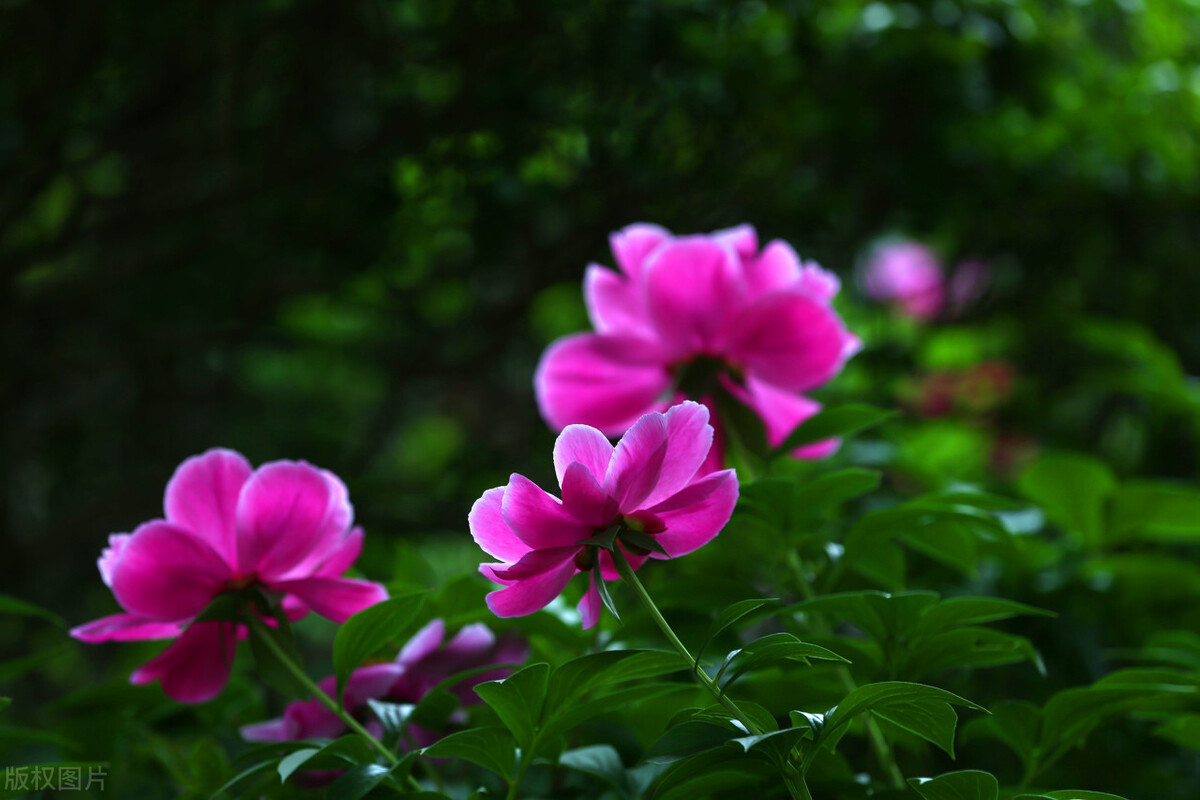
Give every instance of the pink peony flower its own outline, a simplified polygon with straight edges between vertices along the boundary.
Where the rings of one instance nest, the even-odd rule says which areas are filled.
[[[942,267],[934,253],[924,245],[909,241],[894,241],[877,247],[867,261],[862,273],[863,289],[869,297],[879,302],[895,304],[904,314],[920,320],[931,320],[939,314],[945,301],[946,290]]]
[[[739,491],[734,470],[725,470],[701,476],[699,472],[712,446],[713,434],[706,406],[687,401],[662,413],[648,413],[637,421],[614,448],[600,430],[584,425],[568,425],[557,439],[552,457],[562,493],[561,501],[515,473],[507,485],[486,491],[469,513],[469,526],[476,543],[501,562],[481,564],[481,573],[505,587],[486,596],[489,608],[500,617],[522,616],[543,608],[560,593],[574,575],[593,566],[597,548],[582,543],[595,534],[619,524],[650,535],[666,553],[626,553],[636,570],[648,557],[673,558],[689,553],[713,539],[730,518]],[[593,571],[579,607],[584,629],[594,626],[600,616],[601,600]],[[602,578],[613,581],[619,577],[609,551],[599,551]]]
[[[492,664],[521,663],[528,655],[528,645],[510,636],[498,637],[481,622],[466,626],[444,645],[445,625],[441,619],[435,619],[419,631],[402,649],[394,661],[360,667],[348,679],[344,696],[345,709],[364,722],[364,726],[377,738],[383,734],[382,725],[370,710],[367,701],[373,699],[396,703],[416,703],[440,682],[458,673]],[[241,727],[242,736],[249,741],[272,742],[321,737],[336,738],[347,731],[344,722],[317,699],[289,703],[280,718]],[[465,678],[450,688],[464,706],[481,701],[472,689],[480,683],[507,677],[512,669],[498,668]],[[438,738],[430,731],[410,726],[414,740],[424,747]],[[335,678],[331,675],[320,682],[321,689],[331,696],[335,690]]]
[[[585,301],[596,332],[571,335],[554,342],[543,355],[535,375],[535,390],[542,415],[556,430],[577,422],[617,436],[647,411],[660,411],[687,396],[707,403],[719,384],[762,417],[769,443],[777,447],[798,424],[821,408],[818,403],[800,394],[828,382],[861,346],[829,304],[841,288],[837,277],[812,262],[803,263],[787,243],[775,240],[759,251],[756,231],[748,225],[710,234],[677,237],[656,225],[634,224],[611,236],[611,246],[620,271],[589,265],[584,282]],[[837,443],[820,443],[795,451],[796,457],[824,457]],[[721,466],[720,434],[707,470]]]
[[[311,610],[339,622],[388,596],[384,588],[374,582],[339,577],[359,556],[363,530],[351,527],[353,512],[345,485],[333,474],[303,462],[277,461],[253,469],[243,456],[230,450],[215,449],[183,461],[165,488],[165,518],[144,523],[131,534],[114,534],[98,562],[101,576],[125,611],[72,629],[71,635],[85,642],[178,638],[169,648],[134,672],[130,681],[137,684],[160,680],[165,692],[179,702],[200,703],[217,695],[227,682],[237,639],[244,636],[244,629],[232,621],[192,621],[218,595],[257,586],[283,594],[282,609],[294,620]]]

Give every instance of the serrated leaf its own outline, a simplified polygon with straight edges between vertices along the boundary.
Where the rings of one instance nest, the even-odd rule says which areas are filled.
[[[945,690],[921,684],[901,682],[884,682],[862,686],[849,693],[837,706],[825,715],[825,729],[821,744],[833,737],[857,715],[868,711],[936,745],[953,757],[953,741],[957,718],[952,706],[957,705],[983,711],[981,706]]]
[[[849,404],[824,409],[803,422],[792,431],[776,449],[776,454],[786,454],[798,447],[832,438],[851,436],[863,430],[881,423],[896,416],[896,412],[865,405]]]
[[[524,668],[502,680],[483,683],[476,686],[474,690],[497,714],[501,720],[512,733],[521,749],[528,749],[533,743],[547,691],[550,668],[548,664],[538,663]]]
[[[729,653],[714,680],[720,684],[724,673],[729,672],[723,686],[727,687],[745,673],[786,660],[807,662],[808,659],[828,660],[849,663],[845,659],[827,648],[804,642],[792,634],[784,632],[780,632],[763,637]]]
[[[415,618],[424,603],[425,593],[419,592],[398,596],[371,606],[350,617],[339,629],[334,639],[333,660],[336,683],[336,700],[341,705],[346,683],[351,673],[370,656],[390,641],[398,637]]]
[[[451,734],[421,751],[424,755],[441,758],[460,758],[478,765],[511,781],[513,777],[516,763],[516,742],[508,730],[497,726],[490,726],[470,729]]]
[[[966,770],[944,774],[935,778],[914,778],[908,780],[909,785],[926,800],[997,800],[999,793],[999,785],[997,779],[989,773],[975,770]]]
[[[560,756],[558,762],[560,766],[599,778],[613,787],[623,798],[632,797],[632,791],[625,767],[618,752],[611,745],[601,744],[577,748],[565,751]]]

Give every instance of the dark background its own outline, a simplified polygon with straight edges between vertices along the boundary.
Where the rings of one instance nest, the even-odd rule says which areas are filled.
[[[386,580],[386,542],[422,532],[464,537],[470,501],[514,471],[545,479],[552,436],[536,415],[530,377],[540,351],[554,337],[586,326],[578,285],[589,260],[610,263],[606,234],[639,219],[687,233],[753,221],[764,238],[784,238],[846,278],[848,319],[866,318],[850,274],[874,237],[901,232],[932,244],[947,262],[974,256],[992,265],[991,289],[960,327],[1002,332],[1000,351],[1021,377],[1004,426],[1045,445],[1097,451],[1124,473],[1188,478],[1198,468],[1194,386],[1181,368],[1199,365],[1200,14],[1185,0],[1141,4],[1004,2],[585,2],[65,2],[0,1],[0,327],[3,331],[3,584],[6,592],[45,604],[77,623],[116,609],[93,569],[106,535],[160,515],[162,488],[180,460],[215,445],[237,448],[254,461],[302,457],[345,477],[368,535],[367,573]],[[867,333],[861,366],[906,362]],[[889,405],[893,389],[858,374],[853,393]]]

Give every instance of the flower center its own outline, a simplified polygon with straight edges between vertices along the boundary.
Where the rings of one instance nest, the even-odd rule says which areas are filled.
[[[678,391],[690,398],[710,397],[715,394],[720,387],[720,375],[727,375],[740,384],[744,373],[741,368],[722,357],[709,355],[701,355],[673,365],[674,385]]]

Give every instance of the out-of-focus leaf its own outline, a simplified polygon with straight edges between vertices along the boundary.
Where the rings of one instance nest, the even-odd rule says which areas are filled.
[[[998,598],[982,597],[961,597],[944,600],[926,609],[922,614],[913,632],[917,636],[925,636],[955,627],[981,624],[1010,618],[1021,615],[1057,616],[1053,612],[1016,602]]]
[[[63,628],[67,627],[64,619],[55,613],[34,604],[6,594],[0,594],[0,614],[41,617],[59,627]]]
[[[1050,520],[1078,538],[1087,547],[1096,548],[1103,542],[1105,503],[1118,484],[1111,470],[1105,463],[1085,455],[1068,453],[1047,453],[1038,458],[1018,479],[1017,485],[1022,494],[1040,505]]]
[[[1036,757],[1040,734],[1042,712],[1040,708],[1031,703],[1020,701],[999,701],[991,707],[991,715],[973,720],[964,730],[964,736],[982,731],[988,736],[1006,744],[1021,760],[1027,769]]]
[[[791,492],[790,501],[794,519],[810,518],[850,500],[875,490],[880,484],[882,475],[879,471],[860,468],[848,468],[819,476],[808,482],[795,487]]]
[[[1024,661],[1031,662],[1040,673],[1045,674],[1045,668],[1040,656],[1029,640],[1023,637],[987,628],[970,626],[942,632],[913,643],[904,662],[903,672],[906,677],[918,679],[943,669],[958,667],[992,667]]]
[[[1012,800],[1127,800],[1121,796],[1105,792],[1086,790],[1056,790],[1038,794],[1018,794]]]
[[[715,637],[737,621],[765,605],[776,601],[777,598],[755,598],[738,601],[728,606],[720,612],[710,628],[704,641],[695,654],[698,661],[701,657],[703,652]]]
[[[1179,746],[1195,750],[1200,750],[1200,712],[1190,714],[1177,714],[1154,730],[1155,735],[1173,742]]]
[[[326,789],[325,798],[329,800],[359,800],[388,778],[391,770],[387,767],[376,764],[359,764],[350,768],[341,775]]]
[[[776,450],[776,455],[783,455],[798,447],[831,438],[850,436],[896,416],[896,412],[865,405],[849,404],[824,409],[798,425],[785,439]]]
[[[1200,492],[1193,488],[1165,483],[1139,482],[1123,485],[1113,494],[1110,521],[1111,535],[1117,539],[1131,538],[1168,543],[1200,543]]]
[[[558,762],[560,766],[599,778],[609,784],[624,798],[630,798],[633,793],[624,765],[618,752],[611,745],[601,744],[577,748],[565,751],[560,756]]]
[[[1107,718],[1130,711],[1197,701],[1200,697],[1200,676],[1166,670],[1134,668],[1114,672],[1088,687],[1065,690],[1054,695],[1044,707],[1042,735],[1040,745],[1043,751],[1050,752],[1053,748],[1067,746],[1083,739],[1094,727]]]

